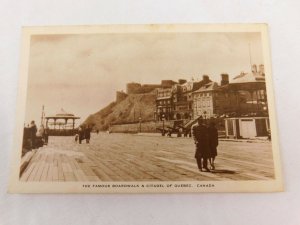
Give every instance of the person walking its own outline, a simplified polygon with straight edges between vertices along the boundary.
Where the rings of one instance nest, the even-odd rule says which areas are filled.
[[[84,138],[84,131],[82,126],[79,126],[78,131],[79,140],[79,144],[81,144],[81,143]]]
[[[202,172],[204,168],[204,171],[209,172],[208,165],[209,149],[208,130],[208,129],[204,123],[204,121],[202,117],[199,117],[197,123],[198,121],[198,124],[193,126],[192,128],[193,136],[195,142],[196,148],[195,157],[197,162],[198,168]]]
[[[208,131],[209,147],[209,159],[210,165],[212,170],[216,169],[215,168],[214,162],[217,155],[218,137],[218,131],[216,127],[215,128],[215,124],[212,120],[209,125]]]
[[[30,136],[32,149],[36,149],[37,148],[36,143],[36,138],[37,128],[35,122],[36,121],[31,121],[30,128]]]
[[[45,145],[48,145],[49,135],[49,129],[47,125],[45,129],[44,128],[44,133],[43,138],[44,136]]]
[[[86,125],[88,126],[85,128],[84,134],[85,132],[86,143],[88,144],[90,142],[91,132],[92,129],[91,129],[90,125]]]

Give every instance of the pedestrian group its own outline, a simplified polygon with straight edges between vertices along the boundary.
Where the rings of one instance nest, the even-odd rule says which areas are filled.
[[[78,141],[80,145],[83,142],[81,141],[85,139],[87,144],[90,142],[92,127],[89,125],[86,126],[80,125],[78,129],[78,133],[76,134],[75,135],[75,142],[77,142]]]
[[[198,124],[192,127],[192,132],[196,147],[195,157],[197,162],[198,168],[201,171],[210,172],[210,170],[214,170],[215,168],[214,162],[217,155],[218,137],[218,132],[213,121],[210,122],[208,126],[207,127],[206,121],[201,117],[199,118],[198,119]],[[210,168],[208,168],[208,160],[210,164]]]

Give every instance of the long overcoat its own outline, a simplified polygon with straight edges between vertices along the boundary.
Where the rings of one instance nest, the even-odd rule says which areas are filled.
[[[210,157],[216,157],[217,155],[218,138],[218,132],[216,128],[214,127],[209,127],[208,129],[209,145],[210,153]]]
[[[196,125],[192,128],[193,132],[193,136],[196,143],[196,149],[195,158],[206,158],[210,157],[209,150],[209,145],[208,132],[208,128],[205,126],[201,124],[200,125]]]

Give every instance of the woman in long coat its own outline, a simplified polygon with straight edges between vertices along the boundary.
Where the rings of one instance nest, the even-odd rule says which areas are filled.
[[[214,162],[217,155],[218,137],[218,132],[215,126],[215,124],[214,122],[210,122],[210,124],[208,128],[208,132],[209,146],[209,162],[210,160],[211,169],[215,169]]]

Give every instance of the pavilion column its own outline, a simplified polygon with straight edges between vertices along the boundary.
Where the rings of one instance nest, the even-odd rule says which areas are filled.
[[[54,131],[56,128],[56,118],[54,118]]]
[[[75,119],[73,119],[73,131],[75,128]]]
[[[257,108],[256,106],[258,113],[260,109],[259,108],[259,99],[258,90],[255,91],[256,97],[256,102]]]
[[[253,100],[254,102],[253,97],[253,91],[249,91],[251,96],[251,100],[252,110],[251,115],[254,111],[254,104]]]
[[[46,128],[48,128],[48,117],[46,120]]]
[[[65,118],[65,127],[64,129],[68,128],[66,126],[67,126],[68,118]]]
[[[268,103],[267,99],[266,90],[263,90],[264,101],[265,103],[267,113],[269,116],[268,109]]]

